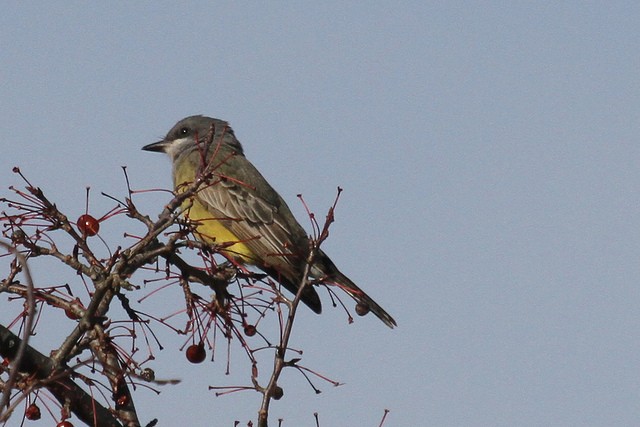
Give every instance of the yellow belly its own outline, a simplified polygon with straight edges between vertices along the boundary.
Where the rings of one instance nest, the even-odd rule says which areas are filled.
[[[214,245],[221,245],[220,252],[242,263],[251,264],[255,264],[253,253],[249,247],[240,241],[240,239],[228,229],[210,213],[196,198],[189,200],[188,198],[183,204],[183,208],[186,209],[183,214],[184,217],[194,222],[195,228],[194,235],[200,241]]]
[[[216,219],[214,213],[209,212],[203,204],[196,197],[185,200],[182,207],[185,209],[183,215],[196,223],[195,235],[197,239],[206,243],[214,244],[223,246],[221,251],[224,255],[235,259],[239,262],[253,264],[252,259],[254,259],[252,251],[235,235]],[[199,153],[194,152],[192,156],[180,159],[174,166],[174,183],[177,192],[181,192],[194,181],[200,159]]]
[[[184,201],[184,207],[192,206],[183,213],[185,217],[197,223],[195,231],[196,238],[204,242],[223,246],[221,252],[243,263],[252,263],[253,255],[252,251],[236,236],[230,231],[219,221],[213,218],[213,215],[196,199]]]

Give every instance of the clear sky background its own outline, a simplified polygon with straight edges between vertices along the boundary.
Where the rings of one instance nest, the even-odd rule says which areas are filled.
[[[114,205],[98,193],[127,194],[120,167],[126,164],[134,189],[171,187],[169,159],[139,148],[162,137],[178,119],[194,113],[229,119],[248,156],[290,204],[303,225],[308,223],[295,194],[302,193],[313,210],[323,217],[339,186],[345,188],[326,249],[338,266],[396,317],[400,327],[391,331],[371,315],[348,326],[343,311],[327,307],[321,317],[303,309],[294,335],[294,346],[305,349],[304,364],[346,384],[337,388],[317,382],[323,393],[318,395],[293,371],[283,378],[284,398],[272,405],[273,418],[284,417],[284,426],[314,426],[313,413],[318,411],[322,426],[377,426],[386,407],[391,411],[385,426],[504,426],[637,425],[640,421],[640,47],[640,6],[635,2],[338,2],[317,3],[207,2],[174,5],[168,2],[56,2],[5,3],[0,18],[0,182],[4,188],[20,182],[10,169],[16,165],[72,218],[84,212],[85,186],[92,186],[91,210],[102,214]],[[143,422],[158,417],[161,425],[230,426],[255,418],[260,395],[251,391],[217,398],[206,387],[249,382],[247,376],[225,377],[223,362],[190,365],[176,349],[183,341],[166,335],[153,367],[160,378],[183,378],[182,385],[163,387],[161,396],[142,390],[137,404]],[[74,282],[63,267],[34,272],[40,283]],[[159,213],[167,195],[142,195],[137,202],[150,214]],[[110,242],[124,242],[118,222],[106,223],[102,235]],[[231,358],[236,373],[242,374],[242,355],[237,350]],[[47,352],[46,333],[34,342]]]

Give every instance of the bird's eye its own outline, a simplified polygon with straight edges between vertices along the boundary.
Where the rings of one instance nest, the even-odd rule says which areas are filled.
[[[184,136],[189,134],[189,128],[185,127],[182,127],[179,131],[180,135],[182,135]]]

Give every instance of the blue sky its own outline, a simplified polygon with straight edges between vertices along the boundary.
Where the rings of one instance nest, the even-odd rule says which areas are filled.
[[[135,189],[170,187],[170,165],[166,158],[139,149],[162,136],[179,118],[201,113],[230,121],[249,158],[281,193],[303,224],[307,224],[296,194],[302,193],[313,210],[323,217],[339,186],[344,188],[330,240],[323,246],[339,267],[396,317],[400,327],[392,331],[370,315],[349,326],[340,310],[326,309],[322,317],[303,311],[293,339],[308,366],[346,384],[337,388],[322,384],[323,394],[317,395],[293,371],[283,378],[285,397],[273,405],[273,416],[285,418],[285,426],[314,425],[313,413],[318,411],[322,426],[377,426],[386,407],[391,411],[385,426],[432,425],[460,426],[635,425],[640,418],[640,263],[639,168],[640,94],[640,7],[634,2],[409,2],[392,4],[360,2],[292,3],[193,2],[175,6],[168,2],[52,3],[6,4],[0,17],[0,125],[2,130],[1,187],[20,183],[10,169],[16,165],[72,218],[84,212],[86,186],[92,187],[91,208],[103,213],[113,206],[100,192],[124,196],[126,188],[120,167],[125,164]],[[244,381],[244,377],[225,376],[221,363],[188,365],[168,335],[153,367],[160,378],[183,378],[180,386],[164,387],[160,397],[141,390],[138,408],[144,419],[160,418],[160,425],[230,425],[255,417],[259,395],[249,392],[216,398],[205,387]],[[164,195],[142,195],[138,203],[150,214],[161,212]],[[34,272],[40,280],[65,281],[63,268]],[[104,239],[121,243],[123,229],[105,222]],[[46,336],[39,336],[42,351],[48,350]],[[233,354],[241,375],[242,356]]]

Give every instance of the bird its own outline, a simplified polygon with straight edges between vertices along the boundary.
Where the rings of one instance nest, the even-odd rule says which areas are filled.
[[[207,244],[216,244],[219,252],[227,258],[242,265],[252,265],[259,268],[295,295],[304,276],[308,257],[311,250],[310,238],[294,216],[285,201],[256,168],[245,156],[243,148],[227,121],[195,114],[178,121],[162,140],[143,146],[142,150],[167,154],[172,162],[174,190],[179,193],[192,183],[199,179],[207,180],[184,205],[190,206],[183,212],[195,225],[194,237]],[[318,248],[309,269],[309,276],[317,283],[336,285],[357,301],[356,312],[363,315],[370,311],[391,328],[398,325],[393,317],[337,268],[324,251]],[[301,301],[319,315],[322,310],[321,299],[313,286],[305,286],[301,294]]]

